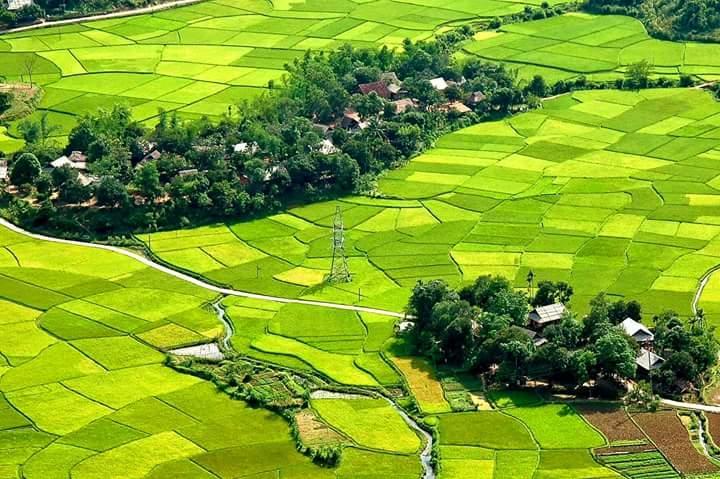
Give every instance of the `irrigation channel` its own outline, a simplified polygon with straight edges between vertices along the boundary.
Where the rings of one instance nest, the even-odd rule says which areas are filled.
[[[359,306],[263,295],[245,292],[227,288],[221,288],[157,263],[148,258],[136,253],[117,247],[106,245],[56,238],[29,232],[0,217],[0,225],[33,239],[62,244],[105,250],[126,256],[136,260],[147,266],[197,286],[216,293],[223,296],[211,304],[224,328],[224,334],[220,342],[220,348],[213,342],[214,348],[208,345],[201,345],[175,349],[171,353],[182,355],[196,355],[202,357],[212,357],[219,358],[216,353],[231,349],[230,340],[234,332],[234,328],[231,322],[227,320],[221,301],[226,296],[244,297],[283,303],[291,303],[308,305],[331,309],[337,309],[371,313],[401,319],[407,318],[405,314],[381,309]],[[416,421],[387,397],[379,395],[393,407],[408,425],[425,439],[424,449],[420,453],[420,459],[424,471],[422,479],[435,479],[436,475],[431,465],[431,456],[433,445],[433,436],[420,427]],[[366,397],[375,397],[371,392],[367,392]],[[320,390],[312,394],[324,394]],[[337,394],[330,391],[323,392]]]

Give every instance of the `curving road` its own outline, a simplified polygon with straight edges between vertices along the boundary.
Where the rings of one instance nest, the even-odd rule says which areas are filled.
[[[56,238],[29,232],[4,219],[0,218],[0,225],[33,239],[63,244],[104,250],[109,251],[129,257],[147,266],[199,287],[221,295],[241,297],[291,304],[300,304],[324,308],[369,313],[402,319],[406,317],[404,313],[368,307],[319,301],[290,298],[258,294],[218,287],[183,273],[157,263],[148,258],[136,253],[117,247],[106,245]]]

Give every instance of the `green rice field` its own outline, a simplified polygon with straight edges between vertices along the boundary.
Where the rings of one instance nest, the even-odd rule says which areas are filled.
[[[285,64],[311,50],[330,50],[347,43],[360,47],[400,45],[405,38],[420,40],[458,24],[480,17],[495,17],[522,11],[525,4],[507,0],[450,0],[446,2],[427,0],[316,1],[214,0],[152,14],[103,20],[0,36],[0,76],[12,81],[29,81],[26,62],[33,58],[33,81],[43,86],[45,93],[36,116],[48,111],[51,123],[58,126],[57,135],[67,135],[78,116],[120,103],[128,104],[137,120],[151,122],[160,109],[179,112],[185,118],[218,117],[228,112],[228,107],[255,96],[283,76]],[[0,147],[9,149],[14,145],[6,144],[0,131]]]
[[[640,300],[648,315],[669,307],[688,316],[700,277],[720,262],[720,217],[717,213],[720,197],[720,105],[700,90],[665,89],[636,92],[604,91],[576,92],[546,102],[544,108],[499,122],[476,125],[441,138],[434,149],[412,160],[406,167],[387,173],[378,184],[384,198],[352,197],[300,207],[261,220],[158,233],[142,237],[162,260],[200,273],[214,281],[252,292],[401,309],[418,279],[442,278],[453,284],[470,281],[482,274],[501,274],[523,288],[528,271],[533,269],[537,280],[566,280],[576,289],[572,307],[582,313],[590,298],[603,291],[614,297]],[[337,206],[342,207],[346,236],[346,249],[353,282],[328,286],[323,280],[330,267],[332,219]],[[711,313],[720,301],[720,279],[712,279],[700,303]]]
[[[672,42],[651,38],[640,21],[629,17],[605,15],[597,16],[581,13],[572,13],[548,19],[502,26],[498,31],[477,33],[475,40],[465,45],[463,55],[477,56],[484,59],[503,62],[517,68],[521,78],[529,78],[536,74],[541,74],[550,82],[584,75],[590,79],[602,81],[615,79],[621,76],[628,65],[644,60],[650,62],[654,75],[676,78],[683,74],[697,77],[707,81],[720,79],[720,45],[686,42]]]
[[[370,464],[390,477],[417,478],[421,467],[415,452],[420,441],[387,403],[363,405],[374,414],[367,416],[367,425],[389,427],[404,438],[399,451],[381,435],[371,429],[348,430],[362,447],[346,447],[341,467],[335,469],[321,468],[297,451],[287,422],[278,415],[235,400],[198,378],[176,372],[163,364],[167,348],[212,340],[221,333],[221,326],[208,304],[215,299],[212,293],[149,268],[132,259],[107,251],[34,240],[0,227],[0,447],[0,477],[35,479],[66,478],[201,478],[273,477],[364,478]],[[330,411],[326,414],[341,427],[348,425]]]
[[[592,457],[591,449],[605,444],[606,440],[569,406],[558,404],[544,404],[532,406],[514,406],[500,410],[442,414],[438,416],[439,447],[442,469],[438,477],[442,479],[457,479],[468,477],[481,479],[504,478],[508,477],[524,479],[541,478],[546,479],[557,478],[604,479],[623,477],[610,469],[597,464]]]

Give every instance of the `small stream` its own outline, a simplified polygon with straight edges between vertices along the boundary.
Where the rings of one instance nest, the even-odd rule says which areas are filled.
[[[423,469],[423,479],[435,479],[436,475],[431,463],[432,450],[433,446],[433,439],[432,435],[419,426],[417,422],[387,397],[379,395],[390,404],[403,419],[407,423],[409,427],[418,433],[424,438],[424,446],[419,456]],[[339,399],[356,399],[364,397],[376,397],[370,394],[365,395],[341,393],[325,390],[316,390],[311,393],[311,398],[316,399],[328,399],[332,398]]]
[[[423,471],[422,479],[436,479],[436,475],[431,463],[433,443],[433,439],[432,435],[419,426],[417,422],[387,397],[379,395],[390,404],[403,419],[409,427],[418,433],[424,440],[424,446],[419,455]],[[220,350],[231,350],[230,340],[234,332],[234,328],[231,322],[227,318],[224,310],[221,304],[223,298],[221,298],[211,304],[216,313],[218,320],[224,325],[224,332],[223,336],[220,340]],[[366,394],[356,394],[342,393],[326,390],[316,390],[311,393],[311,398],[316,399],[356,399],[366,397],[376,397],[369,392]]]

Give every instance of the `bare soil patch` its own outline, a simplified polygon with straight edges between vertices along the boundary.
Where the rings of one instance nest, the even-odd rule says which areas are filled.
[[[631,419],[624,409],[614,406],[598,406],[587,404],[579,404],[575,406],[587,421],[603,433],[610,442],[646,440],[646,436]]]
[[[695,474],[712,473],[720,471],[709,459],[697,451],[690,440],[688,432],[674,411],[662,411],[654,413],[639,413],[632,416],[641,428],[675,467],[679,472],[687,474]]]

